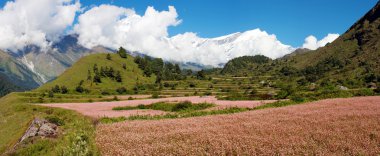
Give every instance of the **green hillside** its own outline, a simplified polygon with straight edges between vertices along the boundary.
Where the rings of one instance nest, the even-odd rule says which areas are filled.
[[[236,74],[243,73],[244,75],[248,75],[248,73],[252,73],[251,74],[254,72],[257,73],[261,73],[266,71],[269,69],[266,69],[268,64],[269,64],[273,61],[271,59],[265,56],[259,55],[255,55],[257,56],[246,56],[235,58],[229,61],[224,67],[221,72],[223,74]]]
[[[380,76],[380,1],[376,6],[350,28],[347,32],[342,35],[334,42],[314,51],[309,52],[296,55],[295,56],[282,59],[282,66],[290,66],[294,68],[294,72],[299,76],[304,77],[309,81],[329,81],[341,83],[343,85],[358,86],[362,86],[372,82],[379,82]]]
[[[145,76],[143,72],[134,61],[133,57],[128,55],[128,58],[123,58],[116,54],[93,54],[82,58],[70,68],[67,70],[55,80],[44,85],[36,91],[50,91],[53,87],[57,86],[61,89],[62,87],[66,87],[69,93],[78,93],[78,87],[80,86],[83,93],[95,94],[106,93],[112,94],[116,94],[116,90],[123,87],[128,91],[132,90],[137,86],[141,84],[154,84],[156,77],[153,75],[149,77]],[[119,71],[121,80],[116,80]],[[110,55],[110,59],[107,59],[107,55]],[[95,73],[99,74],[97,77]]]

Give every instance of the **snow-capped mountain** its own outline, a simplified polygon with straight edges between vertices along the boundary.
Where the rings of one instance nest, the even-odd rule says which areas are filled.
[[[100,46],[89,49],[85,48],[77,43],[77,35],[69,35],[64,37],[58,42],[52,45],[51,48],[46,49],[42,49],[36,46],[28,46],[22,50],[15,52],[1,52],[0,59],[0,72],[7,76],[13,83],[23,88],[34,88],[56,78],[58,76],[74,63],[82,57],[93,53],[112,52],[112,50],[105,48]]]
[[[138,52],[133,53],[140,54],[156,57],[161,57],[166,61],[174,62],[179,64],[184,68],[196,70],[200,70],[204,68],[218,67],[222,66],[231,59],[241,56],[262,54],[272,58],[279,57],[289,53],[295,49],[279,42],[274,35],[270,35],[258,29],[241,33],[240,32],[215,38],[201,38],[192,33],[179,35],[169,38],[161,39],[166,42],[174,50],[163,57],[161,52],[152,53]],[[83,56],[95,53],[113,52],[114,50],[99,46],[90,49],[86,48],[78,43],[78,35],[66,35],[59,42],[55,43],[49,49],[42,49],[36,46],[28,46],[22,50],[15,52],[7,52],[14,64],[18,65],[19,70],[16,70],[0,67],[0,72],[7,74],[10,79],[14,79],[19,84],[25,83],[28,88],[40,85],[54,79],[62,73],[69,67]],[[186,52],[185,54],[177,55],[179,52]],[[18,71],[22,71],[23,75],[20,75]],[[160,56],[153,55],[158,53]]]
[[[275,35],[271,35],[259,29],[249,31],[234,33],[232,34],[215,38],[200,38],[195,34],[191,33],[187,33],[168,38],[168,41],[171,47],[173,47],[173,51],[166,59],[171,59],[182,62],[188,62],[197,63],[203,65],[210,65],[218,68],[230,60],[237,57],[244,56],[264,55],[271,58],[278,58],[290,53],[296,49],[288,45],[283,44],[279,41],[277,39]],[[181,53],[181,55],[176,55],[176,53]]]

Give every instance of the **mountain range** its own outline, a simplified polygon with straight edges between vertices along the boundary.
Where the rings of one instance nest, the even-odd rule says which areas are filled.
[[[109,53],[114,52],[114,50],[99,46],[89,49],[78,44],[78,35],[73,34],[65,36],[58,42],[53,44],[49,49],[42,49],[36,46],[28,46],[21,50],[14,52],[5,51],[0,51],[0,73],[2,73],[4,78],[8,79],[13,84],[22,90],[26,90],[38,87],[39,86],[54,79],[62,73],[82,57],[90,54],[101,53]],[[249,31],[242,33],[235,33],[230,35],[209,39],[201,39],[194,42],[194,48],[199,48],[211,45],[209,44],[217,45],[225,50],[225,55],[228,56],[226,61],[234,57],[232,53],[241,50],[242,44],[251,44],[254,34]],[[197,71],[207,68],[212,68],[212,66],[207,66],[192,62],[186,62],[170,61],[172,62],[180,64],[181,68],[190,69]],[[142,55],[140,52],[133,52],[132,55]],[[219,64],[219,66],[223,66],[225,64]]]
[[[258,71],[274,72],[278,73],[285,67],[296,70],[294,73],[305,73],[305,71],[312,72],[312,75],[324,74],[330,77],[342,77],[353,79],[363,79],[363,75],[368,77],[379,74],[380,68],[379,58],[380,40],[380,22],[379,18],[380,14],[379,3],[376,6],[357,22],[344,34],[332,43],[313,51],[306,49],[295,49],[286,45],[281,45],[282,49],[288,49],[285,51],[295,51],[289,55],[285,52],[280,56],[286,56],[268,63],[277,64],[270,69],[265,63],[260,66],[266,69]],[[48,49],[41,49],[35,46],[29,46],[17,52],[12,52],[0,51],[0,75],[3,81],[0,85],[1,88],[18,88],[14,90],[25,90],[37,87],[56,78],[82,57],[90,54],[101,53],[114,52],[113,50],[100,46],[89,49],[78,44],[78,35],[68,35],[63,37],[60,41],[54,44]],[[249,51],[254,51],[258,45],[255,35],[259,29],[254,30],[241,33],[236,33],[229,35],[216,38],[207,39],[197,38],[192,42],[193,48],[200,49],[210,46],[216,45],[224,51],[223,55],[227,61],[236,57],[247,55]],[[208,66],[204,66],[190,61],[188,62],[175,62],[181,64],[181,67],[195,70],[199,70],[212,67]],[[332,61],[339,64],[339,67],[334,67],[322,73],[316,73],[321,71],[314,69],[325,65],[326,61]],[[248,65],[246,70],[240,69],[248,72],[260,68],[257,66]],[[233,66],[229,66],[229,69],[223,71],[236,71]],[[12,84],[4,87],[4,82],[9,82]],[[170,41],[175,47],[175,39],[171,39]],[[6,89],[2,92],[9,92],[13,89]],[[271,58],[275,58],[279,56],[268,56]],[[139,55],[139,52],[134,52],[135,55]],[[250,47],[247,49],[241,49],[244,47]],[[224,66],[224,64],[218,64],[218,66]],[[239,62],[239,60],[234,60],[234,62]]]

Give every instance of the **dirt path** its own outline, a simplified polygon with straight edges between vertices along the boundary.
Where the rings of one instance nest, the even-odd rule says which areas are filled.
[[[39,104],[43,106],[61,108],[74,110],[88,116],[96,118],[103,117],[116,117],[125,116],[127,117],[133,115],[149,115],[147,114],[153,115],[164,114],[164,111],[148,110],[139,110],[117,111],[113,111],[112,108],[122,106],[136,106],[141,104],[146,105],[158,102],[173,102],[190,101],[193,103],[205,103],[203,102],[212,103],[217,105],[221,108],[230,107],[247,107],[251,108],[268,103],[272,103],[278,101],[276,100],[252,101],[232,101],[218,100],[213,96],[202,97],[196,96],[190,97],[174,97],[158,99],[144,99],[124,101],[106,102],[81,103],[61,103],[43,104]]]
[[[102,124],[97,127],[97,144],[101,151],[102,155],[380,155],[380,97],[357,97],[346,99],[330,99],[304,104],[286,107],[253,111],[235,114],[154,121],[129,121],[112,124]]]

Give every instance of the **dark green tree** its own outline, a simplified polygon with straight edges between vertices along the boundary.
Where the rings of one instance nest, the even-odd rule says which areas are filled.
[[[108,60],[112,60],[111,55],[112,54],[107,54],[106,59]]]
[[[95,73],[94,77],[93,78],[93,82],[97,83],[101,83],[102,81],[101,82],[101,77],[99,73]]]
[[[60,87],[57,85],[55,86],[50,90],[54,93],[60,93],[61,91]]]
[[[61,86],[61,93],[63,94],[67,94],[68,92],[68,88],[65,86]]]
[[[127,68],[126,64],[124,62],[122,68],[126,70]]]
[[[97,64],[94,64],[93,69],[94,73],[98,72],[98,68]]]
[[[205,74],[203,70],[199,71],[198,70],[196,77],[198,78],[196,79],[204,80],[206,78]]]
[[[126,50],[122,47],[120,47],[118,51],[119,56],[122,58],[127,58],[127,54]]]
[[[92,71],[88,70],[87,80],[92,80],[91,72]]]
[[[118,82],[122,82],[122,78],[120,72],[121,71],[117,71],[116,73],[115,80]]]
[[[181,70],[178,64],[175,64],[174,68],[175,72],[175,73],[180,74],[181,74]]]

